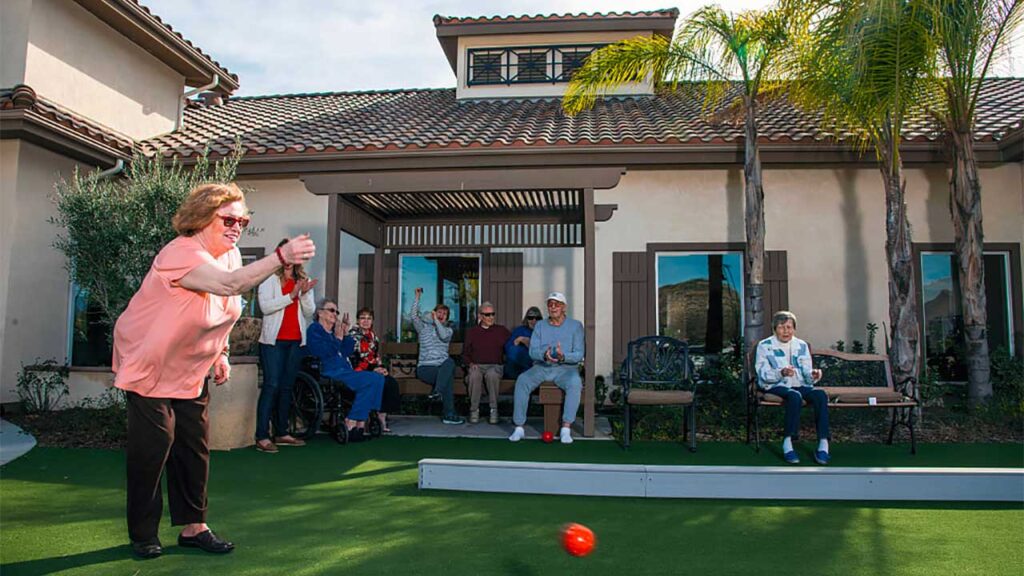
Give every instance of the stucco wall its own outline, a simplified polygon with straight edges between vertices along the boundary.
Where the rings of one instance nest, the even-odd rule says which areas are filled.
[[[884,249],[884,197],[877,170],[870,168],[767,168],[765,172],[767,249],[788,251],[790,307],[800,316],[800,335],[823,345],[865,338],[866,323],[888,323],[887,274]],[[596,270],[597,286],[597,371],[607,375],[612,369],[612,252],[645,251],[648,243],[744,242],[742,169],[652,171],[629,170],[615,190],[596,191],[596,202],[620,205],[610,221],[597,224]],[[254,190],[248,197],[256,226],[264,228],[258,238],[246,237],[241,244],[271,247],[279,238],[310,230],[321,251],[310,267],[311,274],[322,279],[326,254],[326,199],[309,194],[297,179],[246,181]],[[524,306],[542,305],[549,290],[565,291],[570,298],[570,315],[583,318],[583,253],[581,249],[512,250],[524,252]],[[986,241],[1024,243],[1024,197],[1021,164],[982,168]],[[948,213],[948,187],[943,166],[908,169],[908,206],[915,242],[952,242],[953,233]],[[357,254],[370,252],[369,245],[343,235],[340,289],[342,310],[356,310]]]
[[[0,370],[5,366],[6,351],[5,342],[7,326],[7,307],[10,279],[10,265],[15,231],[14,226],[17,205],[16,198],[19,153],[20,149],[20,142],[16,140],[1,140],[0,145]],[[0,371],[0,390],[3,388],[4,372]]]
[[[39,94],[99,123],[137,139],[154,136],[173,130],[177,119],[179,98],[184,88],[184,77],[108,26],[76,3],[64,0],[32,0],[23,80]]]
[[[0,349],[0,396],[3,402],[13,401],[16,377],[22,363],[31,363],[37,358],[64,361],[67,353],[66,346],[69,283],[62,254],[51,246],[57,229],[46,221],[56,212],[49,198],[59,175],[70,176],[76,164],[71,160],[28,143],[18,144],[16,183],[12,191],[5,180],[3,188],[3,215],[5,234],[2,251],[8,254],[6,263],[3,267],[7,288],[4,299],[0,303],[0,314],[4,325]],[[8,145],[2,149],[4,173],[9,169],[7,159]]]
[[[9,88],[24,82],[26,55],[28,40],[29,23],[31,16],[32,0],[6,0],[0,3],[0,87]]]
[[[306,267],[308,273],[322,283],[314,289],[317,297],[321,297],[326,266],[327,198],[310,194],[297,178],[268,180],[245,180],[239,181],[246,193],[246,202],[253,212],[250,227],[239,243],[239,247],[262,247],[270,254],[282,238],[290,238],[303,233],[309,233],[317,248],[317,255]]]
[[[532,47],[596,44],[612,43],[638,36],[652,36],[652,31],[628,31],[622,32],[559,33],[479,36],[466,36],[458,38],[457,73],[457,99],[470,98],[548,97],[561,97],[564,93],[567,83],[550,83],[468,86],[467,81],[467,50],[473,48]],[[653,94],[652,82],[625,85],[610,91],[609,94]]]
[[[800,317],[800,336],[825,346],[839,340],[864,340],[866,323],[888,324],[887,270],[885,256],[884,194],[877,170],[866,168],[783,169],[767,167],[764,174],[767,249],[788,251],[789,306]],[[597,373],[611,372],[612,328],[610,315],[601,312],[612,309],[612,252],[645,250],[648,242],[744,242],[742,169],[726,170],[629,171],[616,189],[596,192],[596,202],[620,205],[611,221],[597,224]],[[986,242],[1024,242],[1020,164],[981,169]],[[953,234],[948,211],[948,188],[945,168],[908,169],[907,200],[914,242],[952,242]]]

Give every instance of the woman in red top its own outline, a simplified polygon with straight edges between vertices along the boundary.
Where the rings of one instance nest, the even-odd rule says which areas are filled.
[[[379,354],[379,339],[373,331],[374,314],[372,309],[364,307],[357,312],[357,324],[348,333],[356,340],[356,346],[350,359],[351,363],[356,371],[374,371],[385,376],[385,380],[381,408],[378,414],[383,432],[390,432],[387,422],[387,414],[397,412],[400,408],[400,395],[399,386],[396,380],[388,374],[388,370],[383,367],[382,359]]]
[[[256,450],[273,454],[278,451],[277,445],[292,446],[303,446],[305,442],[290,435],[288,429],[293,384],[304,352],[306,329],[315,311],[315,303],[313,289],[317,281],[308,277],[301,264],[294,265],[286,264],[283,268],[259,285],[258,298],[263,317],[260,341],[260,355],[263,372],[263,381],[257,405],[256,440]],[[272,419],[275,435],[274,440],[269,439]],[[282,240],[278,248],[285,244],[287,240]]]

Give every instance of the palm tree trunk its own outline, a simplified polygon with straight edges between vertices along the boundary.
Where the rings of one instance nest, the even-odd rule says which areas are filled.
[[[892,142],[881,144],[882,152],[880,166],[884,183],[886,204],[886,252],[889,275],[889,311],[891,330],[891,346],[889,353],[894,375],[898,383],[918,375],[920,356],[919,342],[920,331],[917,313],[910,226],[906,215],[905,192],[906,183],[902,171],[902,163],[891,151]],[[909,391],[916,399],[917,391],[916,386]]]
[[[950,184],[950,209],[955,235],[955,247],[961,296],[961,306],[965,337],[969,404],[972,408],[988,402],[993,392],[990,377],[989,349],[987,335],[987,315],[984,273],[981,190],[973,144],[973,135],[971,129],[951,131],[953,160]]]
[[[764,241],[765,237],[764,200],[756,118],[756,100],[747,96],[745,104],[746,111],[745,126],[745,163],[744,167],[745,187],[746,268],[747,276],[745,316],[746,325],[745,330],[746,350],[752,350],[765,335],[764,331],[765,325],[763,299],[764,258],[765,254]]]

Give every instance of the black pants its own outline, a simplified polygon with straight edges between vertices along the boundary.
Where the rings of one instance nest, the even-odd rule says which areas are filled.
[[[386,376],[385,379],[381,407],[380,412],[388,414],[398,414],[401,408],[400,389],[397,380],[390,376]]]
[[[209,472],[208,421],[208,393],[205,385],[199,398],[188,400],[144,397],[132,392],[127,392],[127,441],[126,458],[127,480],[127,521],[130,540],[139,542],[157,537],[162,511],[161,477],[166,466],[168,497],[172,526],[205,522],[207,509],[207,484]]]

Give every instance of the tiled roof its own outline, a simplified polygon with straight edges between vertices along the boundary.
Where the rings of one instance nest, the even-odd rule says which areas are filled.
[[[434,20],[435,25],[482,23],[517,22],[558,21],[568,21],[622,19],[665,18],[665,17],[676,18],[679,13],[677,8],[648,11],[593,13],[534,15],[517,15],[478,17],[456,17],[435,15]]]
[[[222,105],[188,108],[183,129],[142,143],[147,152],[161,151],[164,156],[189,156],[199,153],[209,143],[214,154],[227,154],[239,137],[247,155],[314,155],[320,153],[392,150],[469,149],[492,149],[534,147],[594,147],[636,144],[667,145],[743,142],[743,127],[740,119],[711,122],[701,114],[701,95],[685,90],[661,93],[652,97],[626,97],[602,100],[594,108],[575,117],[565,116],[557,99],[533,99],[456,101],[454,89],[424,89],[232,98]],[[994,141],[1021,127],[1024,110],[1024,79],[993,79],[987,83],[978,107],[976,138],[980,141]],[[760,107],[760,141],[767,143],[817,143],[845,139],[822,130],[814,119],[782,101]],[[905,140],[911,142],[934,142],[942,136],[923,108],[906,121]]]
[[[144,12],[153,19],[161,26],[189,46],[205,59],[210,64],[211,64],[221,71],[225,76],[229,76],[234,79],[237,84],[238,78],[237,74],[232,73],[225,67],[177,31],[168,23],[164,22],[160,17],[152,12],[138,0],[127,0],[136,5]]]
[[[40,96],[31,88],[25,85],[18,85],[10,89],[0,90],[0,111],[23,111],[71,130],[96,144],[112,149],[125,156],[130,156],[137,145],[132,138],[87,119]]]

